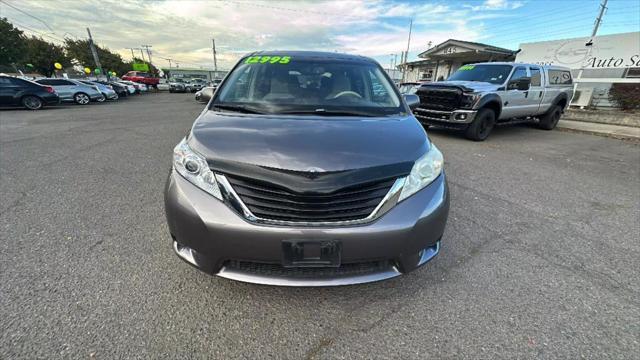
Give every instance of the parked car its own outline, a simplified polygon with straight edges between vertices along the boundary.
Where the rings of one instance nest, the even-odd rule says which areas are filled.
[[[157,88],[160,91],[168,91],[170,88],[169,84],[167,80],[163,78],[161,78],[158,83]]]
[[[445,81],[423,85],[417,92],[420,98],[420,105],[415,111],[416,118],[426,125],[438,125],[463,130],[467,138],[477,141],[485,140],[496,124],[509,124],[527,122],[535,122],[541,129],[550,130],[555,127],[573,95],[573,89],[571,73],[569,68],[554,65],[544,66],[533,64],[496,62],[463,65]]]
[[[298,286],[328,286],[361,283],[387,279],[409,272],[425,264],[438,254],[449,210],[449,194],[443,167],[443,157],[409,109],[420,102],[416,95],[401,96],[381,66],[370,58],[326,52],[260,52],[241,58],[214,94],[206,109],[198,116],[189,133],[174,149],[173,164],[165,189],[165,210],[175,253],[186,262],[206,272],[230,279],[263,284]]]
[[[111,85],[106,85],[96,81],[82,80],[78,80],[81,82],[87,85],[96,86],[103,96],[103,100],[97,100],[100,102],[107,100],[116,100],[118,99],[118,95]]]
[[[137,91],[136,87],[130,83],[127,83],[120,81],[116,83],[126,87],[129,95],[132,95],[136,93]]]
[[[213,95],[215,88],[213,87],[205,87],[201,90],[196,92],[195,97],[196,100],[201,102],[205,102],[205,103],[209,101]]]
[[[128,85],[133,87],[134,89],[134,93],[136,94],[140,94],[144,91],[146,91],[146,86],[143,84],[125,80],[121,80],[120,82]]]
[[[18,106],[33,110],[38,110],[42,108],[46,105],[54,105],[59,103],[60,99],[54,88],[50,86],[46,86],[27,80],[5,75],[0,75],[0,106]]]
[[[145,84],[154,87],[156,87],[160,79],[147,72],[134,71],[130,71],[123,75],[121,80],[133,81],[133,82]]]
[[[186,85],[186,91],[191,92],[195,92],[200,90],[204,87],[206,86],[206,82],[204,79],[196,78],[192,78]]]
[[[183,79],[179,78],[173,78],[169,80],[169,87],[170,85],[169,91],[170,93],[177,92],[186,92],[186,83]]]
[[[36,82],[45,85],[52,86],[58,94],[61,102],[74,102],[81,105],[86,105],[93,101],[103,101],[104,97],[95,85],[88,85],[76,80],[59,78],[45,78],[36,80]]]
[[[97,82],[104,85],[107,85],[111,86],[118,96],[119,97],[125,97],[129,95],[129,92],[127,88],[128,85],[120,83],[113,81],[105,81],[99,80],[95,82]]]

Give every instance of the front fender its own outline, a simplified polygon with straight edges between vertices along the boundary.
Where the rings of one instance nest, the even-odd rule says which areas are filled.
[[[499,118],[502,108],[502,101],[500,97],[496,94],[492,93],[485,95],[480,99],[475,108],[475,111],[485,107],[490,107],[496,111],[496,118]]]

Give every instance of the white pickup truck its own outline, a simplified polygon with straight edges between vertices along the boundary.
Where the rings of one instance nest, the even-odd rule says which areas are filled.
[[[477,141],[482,141],[486,139],[496,124],[509,124],[525,122],[536,122],[541,129],[550,130],[555,127],[573,95],[572,75],[568,68],[557,66],[543,66],[531,64],[496,62],[463,65],[445,81],[424,84],[415,92],[420,98],[420,105],[413,111],[416,118],[426,126],[434,125],[463,130],[468,138]]]

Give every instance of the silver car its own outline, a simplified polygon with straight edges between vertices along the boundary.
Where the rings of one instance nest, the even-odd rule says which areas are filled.
[[[101,99],[97,101],[102,102],[106,100],[116,100],[118,99],[118,95],[115,91],[112,86],[103,84],[97,82],[86,80],[80,80],[81,83],[91,86],[96,86],[98,89],[103,95],[102,101]]]
[[[50,78],[36,80],[37,83],[53,87],[58,94],[61,102],[74,102],[81,105],[86,105],[93,101],[100,101],[105,98],[102,93],[98,90],[97,86],[93,86],[82,83],[82,82],[70,79]]]

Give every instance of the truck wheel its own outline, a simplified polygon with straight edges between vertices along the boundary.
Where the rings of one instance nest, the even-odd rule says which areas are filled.
[[[551,130],[555,128],[562,114],[562,110],[560,106],[554,105],[551,109],[540,118],[538,125],[539,128],[546,130]]]
[[[495,124],[495,113],[490,109],[485,109],[479,110],[474,121],[470,124],[465,133],[465,136],[469,139],[476,141],[484,141],[488,137],[492,130]]]

